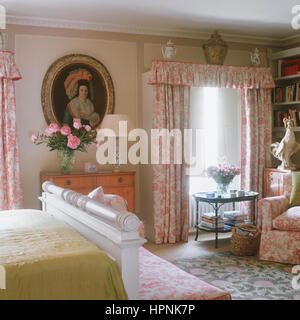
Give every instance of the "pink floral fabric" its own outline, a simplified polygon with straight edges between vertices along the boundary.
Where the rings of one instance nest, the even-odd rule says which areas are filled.
[[[104,194],[105,203],[106,205],[111,207],[115,210],[120,211],[127,211],[128,209],[127,201],[122,197],[118,195],[110,194],[106,194],[105,196]]]
[[[288,210],[289,204],[287,197],[283,196],[278,196],[274,197],[261,199],[258,203],[258,207],[257,226],[263,231],[261,232],[266,232],[272,230],[273,228],[273,220],[280,215],[285,211]]]
[[[273,231],[263,232],[261,236],[261,240],[259,254],[259,259],[263,260],[280,262],[283,263],[296,264],[300,264],[300,232],[292,231],[271,230]]]
[[[300,264],[300,207],[289,208],[289,203],[292,183],[291,174],[283,175],[283,183],[285,195],[281,196],[273,197],[262,199],[258,202],[258,225],[262,231],[259,254],[259,259],[294,264]]]
[[[215,65],[196,63],[188,63],[177,61],[154,60],[152,63],[151,75],[148,82],[149,84],[156,85],[161,84],[177,86],[202,87],[208,87],[250,89],[269,89],[274,87],[274,81],[271,74],[271,68],[267,67],[254,67],[242,66],[220,65]]]
[[[181,240],[188,241],[189,211],[189,204],[188,200],[189,188],[188,177],[186,174],[186,166],[183,160],[181,164],[176,164],[176,159],[174,159],[174,151],[178,152],[184,160],[183,148],[175,143],[175,139],[171,138],[169,147],[162,147],[161,139],[153,142],[154,144],[159,145],[162,156],[162,162],[159,161],[159,156],[154,158],[155,163],[163,163],[164,157],[169,158],[171,163],[159,164],[153,164],[153,188],[154,226],[155,240],[156,244],[167,243],[174,243]],[[178,129],[182,132],[189,126],[189,111],[190,87],[160,85],[154,87],[154,94],[155,98],[153,106],[153,114],[152,129],[166,129],[170,131]]]
[[[273,228],[275,229],[287,231],[296,231],[300,232],[300,207],[296,205],[296,207],[289,208],[288,210],[283,213],[273,220]]]
[[[102,187],[100,186],[99,186],[88,194],[88,197],[103,204],[105,204],[104,192]]]
[[[291,173],[286,174],[282,175],[283,179],[283,186],[284,194],[288,199],[289,201],[290,199],[290,198],[292,190],[292,177]]]
[[[144,300],[230,300],[231,298],[230,294],[223,290],[213,286],[186,272],[180,269],[171,263],[154,255],[142,247],[141,246],[139,253],[139,299]]]
[[[264,168],[270,166],[271,162],[271,155],[268,149],[272,141],[272,121],[271,92],[267,89],[250,90],[246,89],[241,90],[241,113],[242,117],[241,126],[241,189],[259,192],[259,198],[262,198],[263,190]],[[251,216],[252,204],[249,202],[244,202],[240,208]]]
[[[153,118],[152,129],[183,129],[189,126],[190,86],[203,87],[236,88],[241,90],[242,124],[242,139],[241,180],[243,189],[257,191],[262,194],[263,178],[263,168],[270,165],[270,155],[267,149],[271,142],[271,96],[270,89],[274,87],[274,82],[269,68],[212,65],[195,63],[187,63],[176,61],[153,61],[151,74],[148,83],[154,86]],[[188,182],[184,174],[184,165],[155,164],[153,169],[154,219],[155,239],[156,243],[172,243],[182,240],[187,241],[188,219],[188,206],[187,202],[188,194]],[[251,206],[250,202],[245,202],[244,207],[247,212],[251,213]],[[164,150],[165,153],[173,154],[175,146],[171,144],[170,150]]]
[[[19,151],[17,141],[16,116],[16,105],[13,81],[14,81],[22,78],[14,60],[14,53],[7,51],[0,51],[0,103],[1,107],[0,112],[0,161],[0,210],[7,210],[23,208],[23,200],[20,175],[19,156]]]

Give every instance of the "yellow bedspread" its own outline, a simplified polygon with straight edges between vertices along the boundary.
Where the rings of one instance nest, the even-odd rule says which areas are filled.
[[[0,299],[122,299],[128,299],[117,264],[102,251],[64,223],[39,210],[0,211]]]

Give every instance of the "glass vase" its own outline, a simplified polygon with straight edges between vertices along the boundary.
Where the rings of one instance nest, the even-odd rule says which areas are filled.
[[[60,171],[63,174],[70,174],[71,171],[74,165],[75,160],[74,153],[75,155],[74,151],[69,150],[65,151],[66,150],[61,151],[59,150],[57,154],[59,163]]]
[[[228,192],[228,190],[229,184],[219,183],[217,185],[217,194],[222,196],[223,195],[227,194]]]

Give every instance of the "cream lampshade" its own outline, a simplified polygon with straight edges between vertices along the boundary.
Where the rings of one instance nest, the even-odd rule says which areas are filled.
[[[100,126],[100,129],[110,129],[114,131],[117,137],[119,137],[123,136],[122,133],[119,133],[119,122],[122,121],[127,121],[127,135],[133,128],[133,126],[128,116],[124,114],[106,114]]]
[[[108,129],[113,130],[116,136],[116,161],[117,163],[113,165],[114,169],[113,168],[113,172],[118,172],[120,171],[119,154],[119,138],[122,137],[126,137],[130,131],[134,128],[128,116],[124,114],[106,114],[100,126],[100,130],[98,134],[101,132],[101,129]],[[127,132],[125,131],[119,132],[119,122],[122,121],[126,121],[127,123]]]

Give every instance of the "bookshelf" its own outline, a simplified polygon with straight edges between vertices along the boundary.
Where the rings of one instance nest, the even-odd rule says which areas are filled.
[[[275,87],[272,91],[272,111],[273,134],[284,136],[285,130],[282,119],[289,116],[295,121],[294,132],[300,132],[300,46],[295,48],[289,49],[273,53],[271,57],[273,76],[275,83]]]

